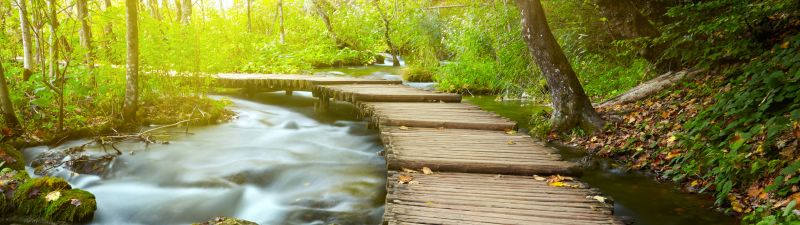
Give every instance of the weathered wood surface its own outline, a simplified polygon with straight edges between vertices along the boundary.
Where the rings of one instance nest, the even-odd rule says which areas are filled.
[[[374,123],[382,125],[397,126],[417,127],[465,129],[488,130],[513,130],[517,124],[510,120],[499,116],[493,113],[482,110],[478,107],[473,105],[461,103],[405,103],[383,102],[361,102],[359,105],[365,115],[370,115]]]
[[[461,102],[461,95],[457,94],[436,92],[426,91],[404,85],[396,84],[348,84],[346,85],[321,85],[316,87],[314,92],[319,95],[341,101],[345,101],[353,103],[360,102],[451,102]]]
[[[313,87],[320,85],[347,84],[401,84],[403,81],[395,80],[382,80],[344,77],[304,75],[265,74],[218,74],[214,76],[218,85],[223,87],[236,88],[247,88],[273,90],[293,90],[312,91]]]
[[[386,149],[386,158],[389,169],[396,170],[403,168],[417,168],[428,167],[436,171],[496,174],[515,174],[520,175],[547,174],[578,175],[580,171],[575,163],[562,161],[560,155],[552,149],[532,140],[530,136],[509,132],[485,130],[453,129],[421,128],[415,127],[381,127],[381,138]]]
[[[390,224],[533,224],[625,224],[612,215],[613,207],[592,198],[601,194],[597,190],[586,188],[584,184],[576,183],[580,188],[550,186],[544,181],[538,181],[529,176],[453,173],[435,173],[431,175],[416,173],[389,172],[387,183],[387,196],[384,217],[384,221]],[[399,183],[398,178],[401,174],[414,176],[409,183]]]

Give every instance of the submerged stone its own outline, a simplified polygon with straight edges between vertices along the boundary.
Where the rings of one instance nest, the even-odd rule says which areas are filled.
[[[201,223],[195,223],[191,225],[257,225],[259,224],[249,221],[240,219],[223,217],[216,217],[208,221]]]

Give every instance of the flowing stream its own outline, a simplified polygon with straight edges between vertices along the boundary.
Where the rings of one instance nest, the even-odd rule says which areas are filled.
[[[354,109],[345,105],[337,106],[336,114],[319,115],[313,112],[313,99],[307,92],[297,92],[292,98],[276,93],[265,93],[251,99],[232,98],[232,108],[239,118],[223,124],[190,129],[191,135],[175,134],[170,143],[145,146],[141,144],[127,144],[117,146],[125,153],[116,159],[108,176],[76,175],[64,169],[53,174],[65,178],[75,187],[85,189],[95,194],[99,205],[93,224],[183,224],[206,221],[215,216],[230,216],[265,224],[379,224],[383,213],[383,201],[385,194],[385,162],[377,153],[383,149],[374,130],[366,130],[366,123],[354,120]],[[39,147],[26,150],[28,159],[44,151],[48,147]],[[65,148],[87,142],[83,140],[68,143],[58,148]]]
[[[183,224],[204,221],[216,216],[232,216],[264,224],[381,224],[385,194],[385,162],[378,154],[382,149],[375,130],[368,130],[365,123],[355,118],[356,110],[348,104],[333,104],[329,114],[318,114],[313,111],[314,99],[306,92],[295,92],[294,96],[285,96],[281,93],[264,93],[251,98],[230,97],[233,103],[231,109],[238,113],[238,118],[223,124],[190,129],[191,134],[174,134],[169,144],[144,145],[131,143],[117,146],[125,153],[116,159],[107,176],[79,175],[63,169],[50,174],[66,178],[74,187],[86,189],[97,196],[98,208],[93,224]],[[712,209],[713,202],[708,196],[682,193],[671,184],[657,182],[649,175],[620,169],[607,160],[591,159],[586,164],[582,180],[615,199],[616,215],[632,217],[639,225],[662,225],[703,224],[712,225],[737,224],[736,220]],[[493,96],[466,97],[465,101],[517,121],[524,130],[536,108],[519,101],[496,102]],[[401,69],[385,65],[319,69],[314,73],[397,79]],[[585,161],[584,154],[560,150],[568,161]],[[48,149],[44,146],[26,149],[26,158],[30,159]],[[57,148],[63,149],[82,144],[86,139],[67,143]],[[432,83],[406,83],[411,86],[426,89],[432,87]],[[99,148],[89,150],[102,154]]]

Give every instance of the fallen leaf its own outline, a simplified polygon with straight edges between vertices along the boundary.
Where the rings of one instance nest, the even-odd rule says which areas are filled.
[[[782,49],[786,49],[789,48],[789,42],[787,42],[789,41],[785,42],[780,46]]]
[[[678,150],[674,150],[670,152],[666,155],[665,159],[667,160],[670,160],[676,157],[680,156],[681,152]]]
[[[80,206],[82,204],[80,200],[78,199],[72,199],[70,200],[70,204],[71,204],[75,206]]]
[[[546,179],[547,178],[536,175],[533,175],[534,180],[541,181],[545,181]]]
[[[514,145],[517,143],[511,140],[508,140],[507,143],[509,145]]]
[[[398,177],[398,183],[403,184],[408,184],[413,181],[414,177],[410,175],[402,174],[399,176]]]
[[[402,171],[406,173],[418,173],[418,171],[413,170],[405,168],[402,168]]]
[[[402,130],[408,130],[409,128],[405,126],[400,126],[399,129]]]
[[[46,201],[51,202],[49,201],[54,201],[58,200],[61,196],[61,195],[60,191],[53,191],[49,193],[45,196]]]
[[[506,134],[511,135],[516,134],[516,130],[506,130]]]
[[[607,198],[602,196],[598,196],[600,195],[596,196],[587,196],[587,198],[597,200],[597,201],[602,203],[606,203]]]
[[[433,173],[431,169],[427,167],[423,167],[422,170],[423,174],[428,175],[434,174]]]

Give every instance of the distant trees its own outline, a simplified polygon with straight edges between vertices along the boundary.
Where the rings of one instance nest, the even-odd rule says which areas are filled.
[[[92,37],[91,26],[88,19],[88,9],[87,0],[76,0],[77,14],[77,18],[80,22],[79,34],[81,47],[86,51],[85,56],[85,62],[87,66],[92,67],[94,66],[94,58],[92,44]]]
[[[125,95],[123,105],[123,117],[125,121],[131,122],[136,120],[136,115],[138,107],[138,80],[139,58],[138,18],[138,0],[126,0],[126,41],[127,45],[126,70],[126,82]],[[187,4],[191,7],[191,2],[190,0],[184,3]],[[186,11],[184,11],[184,16],[187,16]],[[186,20],[182,22],[189,22]],[[188,13],[191,13],[189,9]]]
[[[393,59],[393,66],[396,67],[401,66],[397,55],[398,53],[397,49],[393,43],[391,37],[390,38],[391,29],[390,27],[391,19],[388,15],[388,13],[382,9],[381,5],[380,0],[373,0],[373,3],[380,15],[383,22],[384,28],[384,35],[385,41],[389,49]]]
[[[552,33],[547,22],[540,0],[516,0],[521,14],[522,24],[522,34],[535,63],[540,69],[550,90],[553,110],[551,120],[553,130],[560,131],[565,131],[578,126],[586,130],[593,131],[597,130],[603,126],[604,121],[594,109],[582,86],[564,53]]]
[[[609,27],[609,31],[612,37],[616,40],[620,40],[642,38],[654,38],[660,36],[661,32],[648,20],[630,0],[595,0],[601,14],[606,20]],[[656,63],[663,50],[656,47],[648,46],[642,54],[645,59],[652,63]]]
[[[180,9],[180,19],[182,23],[187,24],[190,22],[192,13],[192,9],[193,5],[192,0],[179,0],[183,2],[182,3],[178,5]],[[176,0],[176,4],[177,2],[177,0]]]

